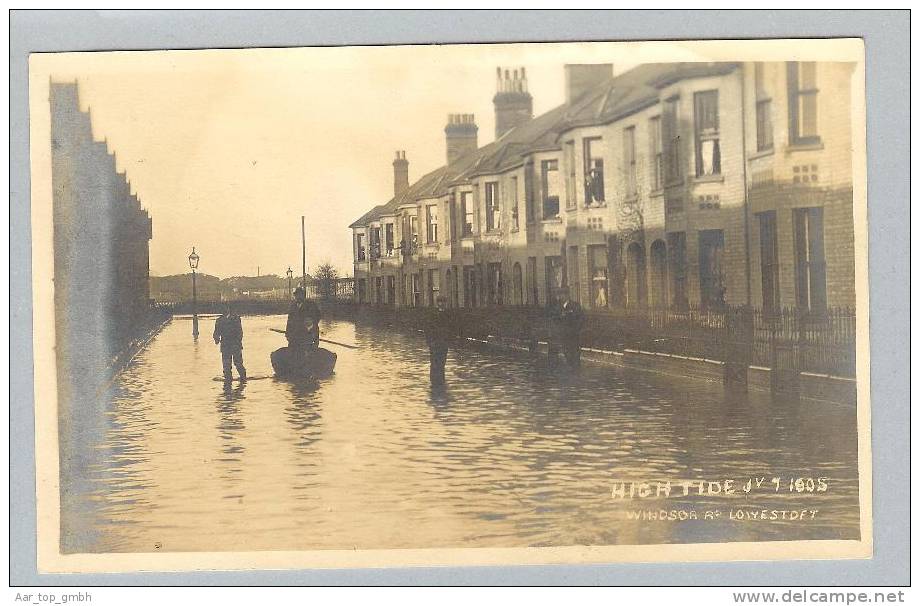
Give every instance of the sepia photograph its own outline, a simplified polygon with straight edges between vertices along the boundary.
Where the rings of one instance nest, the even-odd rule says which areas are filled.
[[[864,45],[861,39],[468,44],[33,53],[29,63],[38,549],[40,571],[60,572],[866,558],[872,555]]]

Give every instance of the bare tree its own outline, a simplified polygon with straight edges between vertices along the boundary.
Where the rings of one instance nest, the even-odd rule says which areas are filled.
[[[333,265],[327,261],[319,265],[316,270],[315,275],[320,296],[325,299],[330,299],[336,297],[336,286],[338,278],[337,271]]]

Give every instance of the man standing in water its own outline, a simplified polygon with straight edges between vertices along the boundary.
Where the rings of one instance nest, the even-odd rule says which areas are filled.
[[[579,303],[569,298],[567,293],[563,299],[560,309],[560,316],[559,320],[561,327],[563,354],[570,369],[576,369],[580,367],[581,361],[581,333],[584,322],[584,314]]]
[[[220,344],[222,359],[224,382],[229,383],[232,379],[232,371],[231,366],[235,365],[241,382],[246,380],[246,370],[243,364],[242,353],[242,346],[243,334],[241,322],[241,318],[233,311],[230,303],[225,303],[224,312],[216,321],[213,336],[215,344]]]
[[[440,294],[436,300],[436,308],[432,313],[425,332],[430,354],[430,381],[432,386],[443,386],[445,382],[445,368],[449,344],[456,334],[450,314],[446,308],[447,298]]]
[[[285,332],[290,349],[298,354],[304,353],[308,350],[317,350],[319,343],[319,329],[320,311],[315,302],[306,300],[304,287],[297,287],[294,292],[294,299],[289,310]]]

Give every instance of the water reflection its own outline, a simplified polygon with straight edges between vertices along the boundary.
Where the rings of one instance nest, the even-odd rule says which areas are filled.
[[[726,393],[720,386],[585,365],[576,377],[525,356],[475,347],[449,353],[446,386],[433,388],[428,383],[428,354],[423,337],[346,322],[329,323],[323,328],[331,339],[361,346],[358,350],[339,349],[336,375],[327,380],[297,384],[272,379],[269,355],[284,340],[267,329],[284,325],[282,317],[245,317],[246,359],[252,381],[225,385],[212,379],[220,373],[220,350],[203,341],[193,345],[184,322],[176,321],[161,333],[96,408],[61,420],[65,451],[62,461],[63,548],[69,551],[221,550],[553,545],[805,539],[858,537],[855,413],[847,407],[770,400],[763,394]],[[782,521],[766,523],[679,521],[638,522],[626,519],[631,505],[609,498],[614,480],[672,478],[740,478],[755,475],[829,477],[832,489],[822,495],[770,494],[751,502],[701,495],[648,502],[648,508],[726,508],[740,504],[766,508],[820,507],[821,516],[809,523]]]

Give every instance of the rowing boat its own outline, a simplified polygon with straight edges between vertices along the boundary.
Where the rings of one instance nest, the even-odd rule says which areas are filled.
[[[276,377],[291,380],[298,380],[312,378],[325,378],[333,374],[337,358],[335,353],[323,348],[308,351],[291,349],[290,347],[282,347],[272,352],[271,361]]]

